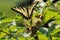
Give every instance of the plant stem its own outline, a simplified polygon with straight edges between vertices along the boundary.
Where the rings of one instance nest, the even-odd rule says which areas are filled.
[[[1,32],[2,32],[16,39],[17,38],[12,35],[8,33],[1,30],[0,31]]]

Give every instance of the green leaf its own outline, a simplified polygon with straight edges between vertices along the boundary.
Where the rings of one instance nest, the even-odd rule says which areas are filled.
[[[57,16],[58,14],[58,12],[52,8],[49,8],[49,7],[45,9],[44,16],[44,21],[43,19],[44,23],[45,23],[52,18]]]
[[[60,28],[56,29],[55,29],[49,33],[52,35],[54,35],[60,31]]]

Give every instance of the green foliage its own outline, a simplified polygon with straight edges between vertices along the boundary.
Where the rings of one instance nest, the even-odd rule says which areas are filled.
[[[17,13],[11,10],[11,8],[15,6],[16,0],[0,0],[0,4],[1,6],[0,6],[0,40],[35,40],[34,37],[28,37],[28,38],[26,38],[23,36],[23,33],[24,33],[25,27],[24,27],[23,22],[25,21],[23,19],[20,14],[18,14]],[[47,34],[45,34],[43,33],[39,30],[37,31],[37,35],[39,40],[49,40],[49,37],[45,36],[48,35],[49,36],[49,35],[52,35],[52,40],[60,40],[60,34],[59,33],[60,33],[60,27],[56,29],[55,28],[53,28],[53,26],[51,28],[49,28],[49,31],[47,32]],[[51,7],[47,7],[47,8],[45,8],[45,10],[44,10],[44,20],[43,20],[43,26],[47,21],[54,17],[54,19],[56,19],[56,20],[54,20],[55,21],[55,24],[60,24],[60,14],[56,10]],[[60,4],[58,4],[58,6],[60,10]],[[33,15],[33,17],[35,21],[34,15],[35,16],[35,14]],[[36,12],[37,14],[38,12]],[[29,23],[29,22],[28,22]],[[55,25],[54,25],[55,26]],[[42,29],[41,30],[42,30]],[[53,30],[52,29],[53,29]],[[52,31],[51,31],[52,30]]]

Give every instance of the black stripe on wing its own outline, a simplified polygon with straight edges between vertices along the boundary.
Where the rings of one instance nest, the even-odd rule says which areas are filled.
[[[45,2],[48,0],[43,0]]]
[[[52,4],[53,2],[53,4],[57,2],[59,0],[53,0]]]
[[[24,15],[24,14],[17,11],[12,8],[11,9],[18,13],[22,15],[23,18],[27,19],[29,18]],[[15,7],[14,6],[14,8],[15,8]]]
[[[44,24],[43,27],[49,28],[48,22],[49,23],[51,23],[49,22],[56,20],[52,18],[54,18],[55,17],[51,18],[51,19],[47,21],[47,23]]]

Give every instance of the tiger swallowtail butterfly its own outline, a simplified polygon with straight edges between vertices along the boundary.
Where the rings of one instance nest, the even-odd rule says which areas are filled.
[[[30,19],[33,13],[32,13],[34,8],[38,2],[36,2],[32,3],[29,7],[28,5],[28,8],[23,8],[25,7],[21,8],[23,7],[17,8],[19,7],[15,7],[12,9],[22,14],[23,17],[28,19],[29,18]]]

